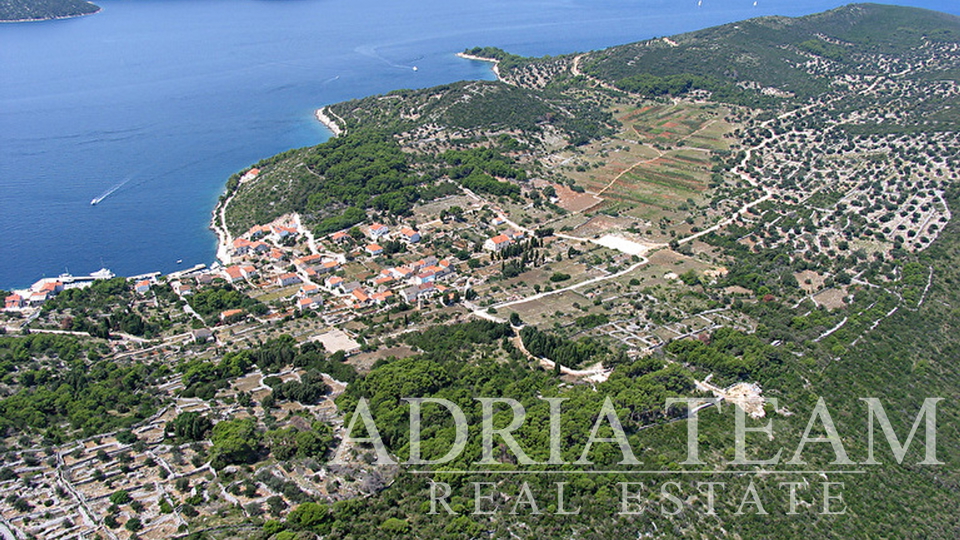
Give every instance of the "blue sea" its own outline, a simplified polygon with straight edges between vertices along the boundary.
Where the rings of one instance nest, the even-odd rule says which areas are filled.
[[[466,47],[493,45],[521,55],[551,55],[595,49],[762,15],[802,15],[836,7],[844,2],[816,0],[712,0],[636,0],[496,1],[430,0],[101,0],[102,13],[77,19],[0,25],[0,288],[20,287],[67,270],[78,276],[106,266],[121,275],[172,270],[214,260],[215,236],[207,229],[212,210],[228,176],[255,161],[290,148],[318,144],[331,135],[313,118],[313,111],[322,105],[400,88],[424,87],[465,79],[492,79],[488,65],[453,56]],[[915,0],[906,4],[960,14],[956,0]],[[104,197],[95,207],[91,199]]]

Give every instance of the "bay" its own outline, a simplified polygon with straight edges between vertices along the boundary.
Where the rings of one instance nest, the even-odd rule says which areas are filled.
[[[79,276],[105,266],[123,276],[213,262],[216,238],[208,229],[210,213],[229,175],[260,159],[291,148],[321,143],[330,135],[312,116],[321,105],[396,89],[425,87],[465,79],[493,79],[488,65],[456,58],[455,53],[467,47],[493,45],[518,54],[540,56],[589,50],[764,15],[802,15],[840,6],[842,2],[807,0],[704,0],[699,8],[696,0],[505,1],[265,0],[103,0],[101,13],[76,19],[0,25],[0,288],[23,287],[42,277],[68,271]],[[956,1],[920,0],[904,4],[960,14]]]

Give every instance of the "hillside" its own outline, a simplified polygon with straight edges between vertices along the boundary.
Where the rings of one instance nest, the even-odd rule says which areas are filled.
[[[960,17],[920,9],[874,4],[853,4],[823,13],[798,18],[762,17],[665,38],[653,39],[579,55],[574,69],[574,56],[508,63],[505,79],[525,84],[537,73],[548,73],[548,80],[565,80],[565,72],[572,69],[626,91],[648,96],[683,95],[700,90],[721,101],[749,106],[776,107],[846,90],[837,80],[868,79],[878,72],[899,73],[909,64],[917,64],[917,68],[900,74],[904,78],[947,77],[957,81],[955,42],[960,41]],[[956,105],[956,100],[938,102],[938,108]],[[918,59],[930,59],[934,62],[918,63]]]
[[[0,0],[0,21],[35,21],[80,16],[98,12],[100,8],[92,3],[84,0]]]

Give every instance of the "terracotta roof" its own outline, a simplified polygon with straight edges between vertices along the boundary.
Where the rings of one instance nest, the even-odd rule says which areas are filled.
[[[369,297],[362,289],[358,288],[353,290],[351,294],[360,302],[365,302],[369,300]]]

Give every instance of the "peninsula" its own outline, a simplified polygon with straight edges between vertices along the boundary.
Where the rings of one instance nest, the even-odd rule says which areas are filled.
[[[4,0],[0,5],[0,22],[26,22],[47,20],[68,18],[91,14],[99,12],[101,8],[90,2],[83,0]]]

